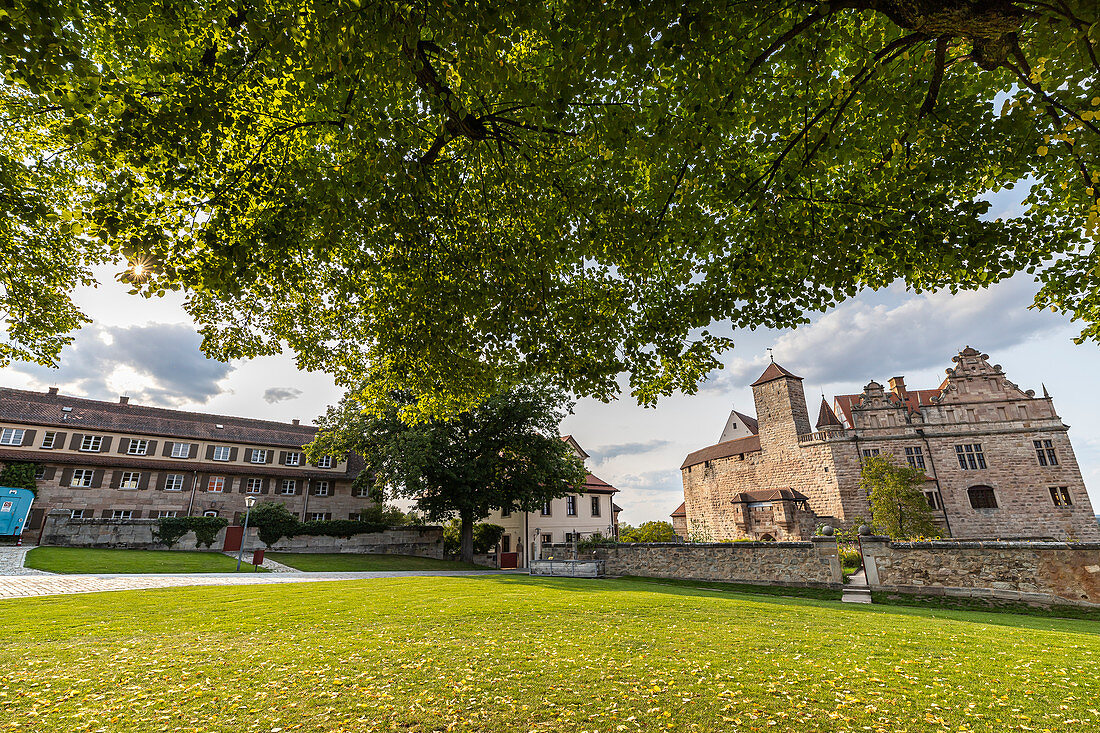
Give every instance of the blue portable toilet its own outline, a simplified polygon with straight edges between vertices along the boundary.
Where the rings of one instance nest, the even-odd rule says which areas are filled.
[[[17,536],[22,533],[34,499],[34,493],[28,489],[0,486],[0,536]]]

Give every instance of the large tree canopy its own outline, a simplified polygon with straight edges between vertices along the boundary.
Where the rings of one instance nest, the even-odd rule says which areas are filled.
[[[106,246],[138,268],[128,276],[143,294],[184,288],[210,354],[226,359],[293,349],[303,367],[329,370],[349,385],[367,378],[369,397],[398,388],[433,396],[424,409],[465,406],[497,385],[548,374],[575,392],[610,397],[623,373],[640,401],[695,386],[729,342],[712,327],[791,327],[844,298],[900,279],[913,288],[978,288],[1025,269],[1044,281],[1037,302],[1082,320],[1084,338],[1100,336],[1097,181],[1100,162],[1099,10],[1093,0],[752,0],[663,3],[524,0],[459,3],[371,1],[205,3],[164,1],[16,0],[0,11],[5,61],[2,183],[36,206],[26,175],[40,175],[69,193],[57,216],[26,223],[41,238],[67,231],[77,265]],[[1019,182],[1030,187],[1025,216],[1008,221],[987,221],[981,196]]]

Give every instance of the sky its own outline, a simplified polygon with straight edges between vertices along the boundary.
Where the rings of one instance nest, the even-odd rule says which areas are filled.
[[[683,499],[679,467],[687,453],[717,442],[731,409],[754,415],[750,384],[766,367],[770,347],[777,362],[802,377],[812,418],[822,395],[857,393],[872,379],[884,384],[892,376],[904,376],[909,389],[935,388],[940,383],[953,355],[968,345],[985,352],[1020,388],[1041,391],[1044,383],[1069,431],[1094,507],[1100,506],[1100,390],[1093,389],[1100,366],[1100,346],[1072,343],[1079,330],[1063,316],[1028,309],[1038,285],[1022,275],[984,290],[957,294],[908,292],[898,285],[849,300],[794,331],[734,331],[735,348],[721,357],[725,367],[712,373],[695,394],[663,398],[654,409],[638,407],[628,395],[610,404],[582,398],[561,426],[562,434],[572,434],[589,455],[588,469],[621,490],[614,501],[624,509],[619,520],[636,525],[647,520],[666,520]],[[18,363],[0,370],[0,385],[35,390],[58,386],[62,393],[114,401],[125,394],[135,403],[274,420],[311,422],[342,396],[327,374],[298,372],[290,354],[226,364],[205,359],[199,351],[200,340],[178,294],[149,300],[128,295],[113,279],[112,269],[103,269],[98,287],[75,291],[75,300],[93,320],[62,353],[59,370]],[[994,202],[993,216],[1011,213],[1017,204],[1011,198]]]

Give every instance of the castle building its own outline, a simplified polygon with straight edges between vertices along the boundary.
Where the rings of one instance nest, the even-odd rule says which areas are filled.
[[[689,454],[681,466],[685,503],[673,518],[690,538],[720,540],[745,538],[783,540],[808,538],[817,523],[848,527],[858,518],[870,519],[869,501],[859,485],[862,463],[868,456],[887,455],[925,472],[925,496],[944,534],[961,539],[1021,538],[1100,541],[1100,532],[1065,425],[1045,389],[1042,397],[1009,381],[1000,365],[990,365],[988,356],[968,346],[955,357],[945,379],[936,389],[908,390],[902,377],[890,379],[888,389],[873,380],[860,394],[836,396],[831,405],[823,397],[812,428],[801,379],[773,361],[752,385],[757,421],[733,412],[720,442]],[[727,439],[734,422],[742,431]]]
[[[310,465],[302,450],[317,434],[313,426],[189,412],[131,404],[125,396],[115,403],[66,396],[51,388],[48,394],[0,387],[0,463],[33,463],[37,472],[38,493],[25,532],[35,538],[45,512],[62,508],[74,517],[130,519],[196,515],[221,516],[234,520],[244,513],[246,496],[282,502],[303,520],[353,519],[372,504],[364,488],[357,493],[351,482],[362,468],[361,457],[327,457]]]

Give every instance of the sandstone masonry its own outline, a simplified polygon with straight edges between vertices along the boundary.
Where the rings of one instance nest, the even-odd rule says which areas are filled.
[[[816,522],[847,526],[860,517],[869,517],[869,503],[858,485],[862,462],[869,455],[889,454],[926,472],[926,496],[945,534],[956,538],[1100,540],[1100,532],[1067,431],[1049,396],[1023,390],[1007,379],[1000,365],[989,365],[988,356],[968,347],[957,355],[942,384],[937,389],[908,391],[901,376],[890,380],[890,391],[873,381],[859,395],[837,395],[831,407],[823,398],[815,430],[811,426],[801,379],[773,362],[752,386],[759,425],[754,434],[722,442],[690,454],[682,465],[686,532],[695,539],[807,539]]]

